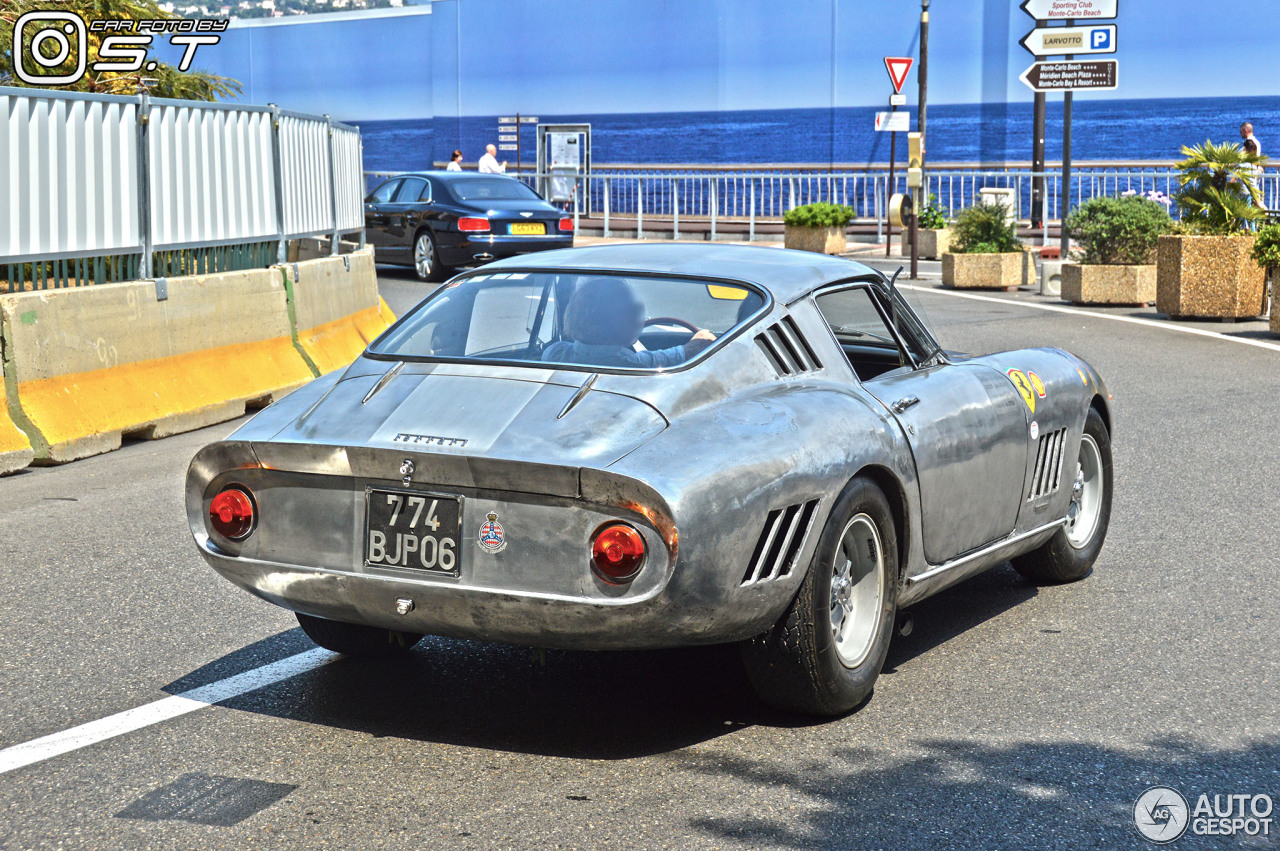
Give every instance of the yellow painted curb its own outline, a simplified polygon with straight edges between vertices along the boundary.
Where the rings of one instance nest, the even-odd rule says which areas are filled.
[[[120,447],[122,432],[153,439],[243,416],[247,403],[262,405],[311,380],[312,375],[287,336],[258,342],[231,345],[89,371],[18,383],[17,394],[22,411],[48,444],[36,463],[60,463]]]
[[[7,410],[0,410],[0,475],[18,470],[27,467],[33,459],[34,453],[26,434],[14,425]]]
[[[379,297],[377,305],[308,330],[299,330],[298,341],[303,350],[322,374],[345,367],[361,354],[369,343],[389,327],[396,319],[384,300]]]

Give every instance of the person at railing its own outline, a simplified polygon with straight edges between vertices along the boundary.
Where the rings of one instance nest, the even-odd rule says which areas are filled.
[[[479,159],[478,166],[478,171],[483,174],[500,174],[505,173],[507,162],[504,160],[500,165],[496,159],[497,148],[492,144],[486,145],[486,153]]]
[[[1250,141],[1254,142],[1255,149],[1254,153],[1261,154],[1261,147],[1260,143],[1254,135],[1254,129],[1251,122],[1244,122],[1240,128],[1240,134],[1242,139],[1246,144]]]
[[[461,151],[455,149],[452,153],[450,161],[446,167],[446,171],[462,171],[461,164],[463,156]]]

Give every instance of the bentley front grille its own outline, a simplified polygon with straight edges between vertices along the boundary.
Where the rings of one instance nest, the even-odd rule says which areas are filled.
[[[1032,476],[1028,501],[1033,501],[1056,491],[1060,485],[1064,450],[1067,430],[1063,428],[1041,436],[1038,443],[1037,454]]]
[[[757,344],[780,376],[788,376],[822,369],[822,364],[791,317],[787,316],[770,326],[755,338]]]
[[[816,499],[808,502],[770,511],[743,579],[743,585],[780,578],[790,574],[803,547],[813,521],[818,503]]]

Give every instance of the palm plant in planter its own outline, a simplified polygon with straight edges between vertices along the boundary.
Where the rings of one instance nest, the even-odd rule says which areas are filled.
[[[1263,310],[1265,273],[1250,257],[1254,238],[1245,228],[1265,215],[1256,179],[1266,158],[1244,152],[1238,144],[1205,142],[1201,145],[1181,148],[1186,159],[1178,163],[1180,189],[1174,197],[1183,222],[1176,233],[1160,237],[1157,243],[1157,308],[1173,318],[1192,317],[1238,318],[1256,316]]]
[[[927,203],[918,211],[917,235],[919,246],[918,257],[925,259],[938,259],[950,249],[951,234],[946,212],[937,202],[937,197],[930,193]],[[910,251],[911,232],[909,228],[902,232],[902,254],[907,255]]]
[[[992,288],[1015,289],[1021,280],[1022,244],[1018,238],[1014,224],[1008,220],[1007,211],[1003,205],[980,203],[961,211],[951,229],[950,251],[942,253],[942,278],[944,286],[960,288]]]
[[[1272,224],[1264,225],[1258,232],[1252,248],[1251,256],[1260,268],[1264,269],[1268,277],[1268,288],[1270,299],[1270,330],[1274,333],[1280,333],[1280,278],[1280,224]]]
[[[1062,274],[1062,298],[1076,303],[1145,304],[1156,299],[1156,278],[1155,253],[1158,238],[1171,230],[1173,223],[1163,202],[1163,196],[1152,197],[1130,194],[1122,197],[1096,197],[1080,205],[1067,218],[1066,225],[1069,236],[1080,247],[1074,258],[1079,261],[1063,265]]]
[[[845,228],[855,215],[854,210],[849,206],[818,202],[793,208],[784,214],[784,247],[828,254],[842,254],[846,249]]]

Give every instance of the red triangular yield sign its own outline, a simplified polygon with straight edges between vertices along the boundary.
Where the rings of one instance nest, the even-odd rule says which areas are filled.
[[[895,94],[900,92],[912,65],[914,60],[908,57],[885,57],[884,60],[887,71],[894,89]]]

